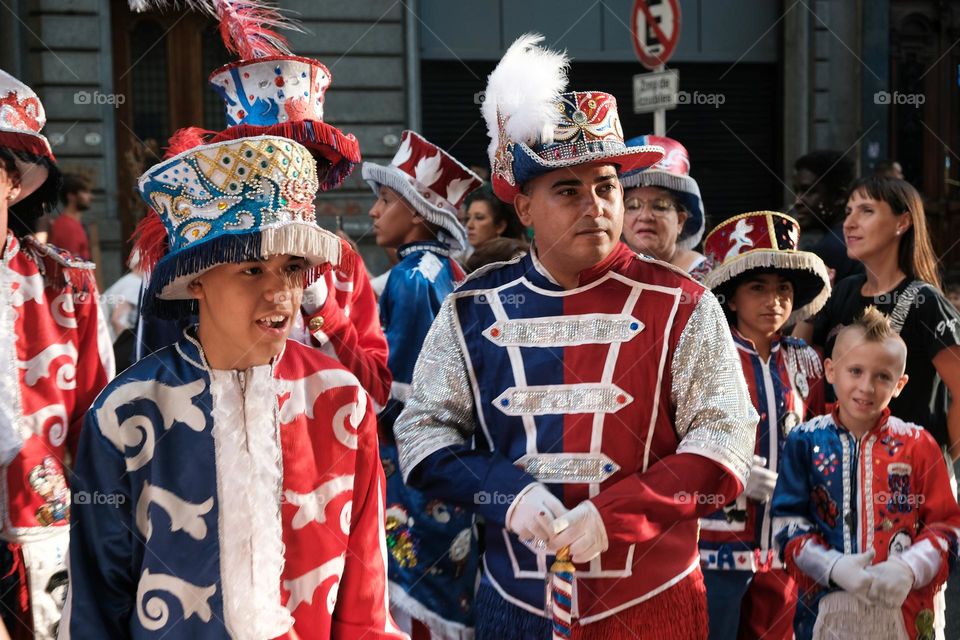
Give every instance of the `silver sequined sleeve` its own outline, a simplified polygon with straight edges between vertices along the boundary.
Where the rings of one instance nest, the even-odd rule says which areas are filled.
[[[722,310],[714,295],[707,290],[699,301],[679,339],[672,361],[672,400],[676,408],[676,430],[681,440],[677,453],[695,453],[711,459],[727,468],[744,484],[753,458],[758,416],[752,405],[737,353]]]
[[[426,337],[414,370],[411,395],[394,426],[394,434],[398,445],[400,466],[405,481],[414,467],[432,453],[451,445],[463,444],[471,438],[474,430],[474,399],[456,327],[451,298],[446,298]]]

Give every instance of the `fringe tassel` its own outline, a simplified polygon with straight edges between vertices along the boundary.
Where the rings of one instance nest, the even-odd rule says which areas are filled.
[[[546,639],[552,636],[552,620],[526,611],[504,600],[492,586],[482,584],[478,590],[475,600],[476,630],[476,638],[497,638],[501,640],[520,640],[533,637]]]
[[[91,262],[78,259],[61,249],[51,244],[40,243],[33,235],[22,238],[22,249],[29,253],[44,279],[45,285],[54,287],[58,289],[67,288],[77,293],[91,293],[96,291],[96,283],[94,274],[95,264]]]
[[[821,259],[814,254],[803,251],[785,251],[761,249],[749,252],[716,266],[705,278],[705,284],[715,292],[725,292],[725,287],[738,277],[750,271],[762,269],[769,269],[779,271],[794,271],[795,291],[794,310],[787,323],[794,324],[813,316],[825,305],[831,294],[831,288],[827,268]],[[816,293],[809,291],[807,299],[796,297],[796,291],[807,289],[812,290],[819,287]]]
[[[318,162],[318,176],[321,191],[329,191],[339,186],[351,173],[355,165],[362,160],[358,140],[351,134],[345,134],[329,124],[317,121],[301,120],[262,126],[241,124],[230,127],[215,135],[211,142],[217,142],[247,137],[267,135],[282,136],[293,140],[309,148]]]
[[[868,638],[878,640],[908,640],[908,636],[905,628],[902,609],[865,604],[854,596],[844,591],[835,591],[823,597],[819,603],[817,618],[813,631],[813,640],[831,640],[851,638]]]
[[[573,640],[661,640],[668,637],[674,640],[705,640],[708,635],[706,596],[702,573],[697,570],[676,585],[646,601],[640,603],[605,619],[583,626],[575,625]]]
[[[290,255],[305,256],[314,264],[326,262],[336,265],[340,258],[340,238],[312,224],[302,223],[289,223],[279,227],[260,229],[245,233],[222,234],[165,256],[157,263],[150,276],[150,281],[144,304],[144,313],[165,319],[177,319],[196,312],[195,301],[187,299],[161,300],[158,296],[168,285],[181,278],[194,276],[216,265],[254,260],[273,255]]]

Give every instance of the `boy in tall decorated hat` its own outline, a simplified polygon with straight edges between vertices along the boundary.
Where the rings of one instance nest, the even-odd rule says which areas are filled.
[[[771,512],[771,500],[786,436],[803,421],[823,413],[822,368],[818,354],[801,340],[780,333],[783,327],[816,314],[830,295],[829,275],[821,259],[812,253],[797,251],[800,233],[796,220],[775,212],[755,212],[732,217],[715,228],[707,237],[704,250],[715,268],[706,276],[706,283],[723,303],[753,404],[760,416],[754,460],[744,493],[715,513],[701,519],[700,554],[706,582],[711,639],[764,638],[789,640],[793,634],[793,614],[796,604],[796,585],[777,556]]]
[[[40,132],[46,119],[42,104],[32,89],[0,70],[0,237],[4,238],[0,272],[0,474],[0,517],[2,596],[2,619],[13,638],[55,638],[66,581],[65,556],[68,544],[71,500],[66,474],[68,456],[74,455],[82,418],[95,397],[113,375],[113,353],[104,318],[100,314],[92,264],[36,240],[31,234],[37,219],[57,197],[60,174],[48,142]]]
[[[139,190],[153,211],[143,224],[135,247],[151,274],[144,312],[166,318],[197,314],[199,323],[185,330],[179,342],[137,362],[104,390],[88,413],[74,474],[78,488],[100,498],[77,506],[70,555],[71,585],[63,637],[132,638],[403,638],[388,613],[383,513],[384,479],[377,452],[376,420],[371,400],[353,373],[318,350],[288,339],[307,281],[318,267],[339,262],[342,245],[337,237],[316,225],[314,203],[318,182],[315,162],[308,149],[284,137],[255,136],[197,146],[158,164],[139,179]]]
[[[920,640],[943,637],[944,615],[942,600],[937,595],[957,557],[960,514],[939,446],[927,430],[890,415],[889,404],[909,381],[905,371],[907,348],[888,318],[874,307],[868,307],[859,319],[839,332],[833,354],[824,364],[826,378],[834,387],[838,401],[832,411],[803,424],[787,436],[773,503],[774,526],[784,562],[799,584],[800,593],[795,622],[796,638],[871,638]]]
[[[698,519],[716,508],[703,495],[731,502],[743,489],[754,452],[756,420],[722,310],[713,295],[678,269],[637,255],[619,241],[623,219],[623,190],[617,174],[655,164],[663,155],[662,147],[624,145],[614,96],[600,92],[566,92],[566,57],[538,46],[543,37],[526,35],[513,44],[489,78],[483,112],[488,126],[494,190],[502,200],[513,203],[522,221],[535,229],[534,247],[522,258],[480,269],[444,302],[418,360],[412,394],[395,427],[404,479],[426,494],[472,510],[485,518],[485,555],[476,606],[477,638],[552,638],[551,616],[567,615],[567,629],[577,638],[664,638],[705,638],[707,633],[706,601],[697,545]],[[544,583],[555,553],[568,550],[575,568],[570,596],[555,592],[558,611],[547,607]]]
[[[444,300],[465,275],[450,253],[466,247],[466,231],[455,215],[468,194],[482,184],[482,180],[445,151],[412,131],[403,131],[398,151],[388,166],[365,162],[361,171],[377,198],[370,212],[377,243],[382,247],[396,249],[399,261],[390,273],[379,302],[381,322],[389,344],[389,365],[393,378],[390,403],[381,415],[381,456],[387,476],[387,528],[390,568],[391,604],[401,625],[409,624],[412,631],[425,626],[432,637],[458,639],[471,637],[473,625],[473,597],[477,573],[477,542],[472,530],[473,514],[462,505],[435,499],[403,484],[393,432],[394,421],[410,394],[414,367],[425,337]]]
[[[361,160],[359,143],[353,134],[344,133],[324,120],[324,101],[333,76],[328,68],[317,60],[292,55],[278,28],[296,28],[274,10],[250,1],[238,2],[219,0],[217,13],[225,46],[241,59],[213,71],[209,78],[210,85],[225,102],[227,128],[211,137],[213,142],[260,135],[282,136],[298,142],[310,151],[317,163],[319,190],[324,193],[337,189]],[[372,397],[377,408],[384,406],[389,396],[391,379],[387,364],[387,343],[378,321],[376,301],[360,257],[344,241],[341,263],[325,271],[304,293],[301,314],[296,318],[292,337],[316,348],[338,360],[354,373]]]

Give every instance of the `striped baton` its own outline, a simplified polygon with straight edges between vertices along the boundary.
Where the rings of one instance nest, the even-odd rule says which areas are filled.
[[[564,547],[558,551],[556,558],[550,567],[551,579],[551,601],[553,624],[552,640],[567,640],[571,637],[572,621],[572,609],[574,574],[575,568],[570,558],[569,547]]]

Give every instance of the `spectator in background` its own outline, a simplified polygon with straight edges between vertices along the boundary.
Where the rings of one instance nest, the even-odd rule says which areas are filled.
[[[499,200],[494,194],[490,186],[486,185],[471,193],[466,200],[467,220],[465,225],[469,244],[476,250],[487,241],[501,237],[521,240],[525,235],[525,229],[516,214],[512,206]]]
[[[960,312],[960,282],[953,282],[945,285],[945,294],[950,303]]]
[[[868,177],[856,183],[848,200],[846,220],[843,227],[850,255],[864,263],[865,272],[838,282],[829,301],[811,325],[807,322],[800,322],[794,334],[824,349],[824,357],[832,357],[838,332],[853,322],[871,304],[892,318],[891,323],[907,345],[906,373],[910,378],[902,393],[891,401],[891,411],[901,419],[924,426],[942,447],[948,447],[954,459],[960,457],[960,404],[950,404],[949,397],[960,398],[960,315],[941,292],[936,258],[927,229],[921,197],[914,187],[902,180]]]
[[[624,213],[623,238],[627,245],[636,252],[667,262],[689,274],[700,282],[713,267],[712,261],[693,249],[699,244],[705,229],[705,209],[697,182],[690,175],[690,161],[686,148],[676,140],[658,136],[641,136],[627,141],[628,146],[649,144],[664,147],[665,154],[662,160],[649,169],[624,174],[621,179],[624,189]]]
[[[91,255],[87,233],[82,223],[83,212],[89,210],[92,203],[92,194],[90,182],[86,177],[76,174],[64,174],[60,195],[60,200],[63,206],[59,216],[54,220],[50,228],[48,242],[86,260],[90,259]]]
[[[903,180],[904,178],[902,167],[896,160],[884,160],[879,162],[875,165],[873,175],[878,177],[891,178]]]
[[[800,222],[804,244],[801,248],[818,255],[832,272],[834,283],[856,273],[862,273],[862,265],[848,256],[843,233],[843,223],[849,187],[854,179],[854,163],[839,151],[819,150],[807,154],[797,159],[794,165],[793,186],[795,201],[788,213]]]

